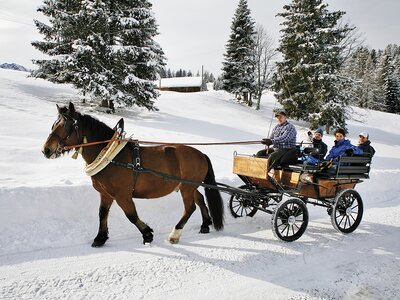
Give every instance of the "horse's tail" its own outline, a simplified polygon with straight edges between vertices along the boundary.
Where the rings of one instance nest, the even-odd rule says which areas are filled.
[[[205,188],[205,192],[208,205],[213,223],[214,228],[217,230],[222,230],[224,226],[224,207],[222,198],[219,190],[210,188]],[[211,162],[208,156],[205,155],[208,165],[208,171],[204,181],[205,184],[216,185],[215,176]]]

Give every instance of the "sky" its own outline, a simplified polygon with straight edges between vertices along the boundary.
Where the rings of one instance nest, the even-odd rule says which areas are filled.
[[[229,37],[232,20],[239,0],[151,0],[159,28],[160,33],[156,38],[165,52],[167,59],[167,66],[172,70],[183,69],[195,72],[200,71],[202,67],[215,75],[220,74],[226,43]],[[44,56],[30,45],[31,41],[42,39],[33,24],[33,19],[43,19],[42,15],[36,12],[37,7],[43,3],[39,0],[0,0],[0,63],[9,62],[14,62],[33,69],[32,59],[43,58]],[[330,10],[341,10],[347,12],[343,20],[356,26],[364,36],[366,45],[375,49],[384,49],[389,43],[400,44],[400,20],[397,15],[400,10],[400,0],[326,0]],[[289,0],[248,0],[248,4],[255,22],[263,25],[278,47],[281,18],[276,17],[277,13],[281,12],[283,5],[289,3]]]

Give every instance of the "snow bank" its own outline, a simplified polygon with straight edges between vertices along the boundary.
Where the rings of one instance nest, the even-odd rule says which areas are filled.
[[[91,106],[79,104],[77,92],[69,86],[52,84],[26,77],[24,73],[0,69],[0,117],[1,123],[0,170],[0,298],[27,299],[53,299],[60,298],[87,299],[205,299],[209,298],[234,299],[395,299],[400,292],[397,282],[400,274],[399,217],[400,209],[398,177],[400,172],[400,138],[397,132],[400,116],[355,109],[364,115],[364,122],[351,121],[349,138],[355,143],[359,132],[368,130],[377,153],[374,157],[370,180],[358,185],[357,189],[363,198],[365,209],[363,221],[354,234],[343,235],[334,231],[324,208],[309,206],[310,222],[305,234],[296,242],[286,243],[276,240],[271,231],[270,216],[259,211],[253,218],[233,219],[227,210],[225,230],[204,235],[198,233],[201,220],[199,210],[195,212],[184,229],[180,244],[170,245],[165,239],[182,214],[182,203],[179,193],[152,200],[134,200],[141,218],[154,229],[155,239],[151,246],[142,246],[140,233],[125,217],[121,209],[114,203],[109,218],[110,238],[103,248],[95,249],[89,246],[97,232],[99,196],[91,186],[91,180],[84,174],[82,158],[75,161],[66,156],[56,160],[46,160],[40,151],[56,117],[55,103],[65,104],[72,100],[80,111],[92,114],[112,127],[121,116],[96,113]],[[276,104],[271,93],[263,97],[261,111],[255,111],[237,103],[226,93],[213,91],[187,94],[164,92],[156,103],[160,110],[156,112],[132,109],[122,112],[125,122],[125,130],[137,139],[168,142],[210,142],[258,140],[267,135],[271,123],[272,109]],[[234,146],[203,146],[198,148],[211,158],[218,181],[235,186],[240,185],[240,180],[232,172],[232,152],[254,154],[262,145],[240,145]],[[308,130],[302,122],[295,122],[298,132],[298,140],[304,138]],[[330,147],[333,143],[333,135],[325,135],[324,139]],[[224,202],[228,202],[229,196],[223,194]]]

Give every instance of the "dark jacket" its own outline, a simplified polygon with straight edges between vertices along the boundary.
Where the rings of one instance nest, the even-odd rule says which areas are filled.
[[[370,157],[371,158],[373,157],[375,153],[375,149],[370,145],[372,143],[368,140],[362,144],[358,145],[358,148],[362,150],[364,154]]]
[[[346,150],[351,149],[353,150],[353,154],[361,154],[363,153],[361,149],[359,147],[352,145],[350,141],[346,139],[345,139],[337,141],[335,139],[335,144],[330,151],[327,157],[326,156],[326,160],[331,160],[329,159],[333,158],[333,163],[337,165],[338,157],[343,156],[348,156],[346,152]]]
[[[313,147],[319,149],[320,154],[318,155],[313,155],[313,157],[318,158],[316,159],[322,160],[325,156],[327,152],[328,148],[326,144],[321,140],[312,139],[313,145]]]

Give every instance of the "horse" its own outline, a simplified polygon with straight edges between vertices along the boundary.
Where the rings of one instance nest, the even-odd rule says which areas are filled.
[[[135,225],[142,235],[144,244],[153,242],[153,229],[139,218],[133,198],[141,198],[148,199],[162,197],[179,190],[183,201],[184,210],[181,218],[172,230],[168,237],[168,241],[173,244],[178,243],[185,225],[198,205],[202,216],[202,223],[200,227],[200,233],[209,233],[211,224],[218,231],[224,228],[224,206],[219,190],[205,187],[205,193],[209,210],[206,206],[203,195],[198,191],[199,183],[204,183],[208,185],[216,185],[215,176],[211,162],[207,155],[192,147],[179,144],[167,144],[169,145],[139,146],[141,164],[145,168],[183,180],[181,181],[168,180],[153,173],[139,172],[113,164],[109,164],[98,173],[91,177],[93,187],[100,193],[99,220],[99,226],[98,233],[93,242],[91,247],[102,247],[108,239],[108,216],[111,205],[115,200],[131,223]],[[57,105],[58,117],[52,126],[51,131],[42,148],[42,152],[47,159],[56,159],[71,150],[67,147],[86,143],[93,144],[81,148],[81,154],[87,164],[91,164],[106,145],[97,142],[111,139],[116,131],[92,116],[76,111],[72,101],[68,106],[61,107]],[[127,143],[113,160],[123,163],[128,163],[134,161],[133,143]]]

